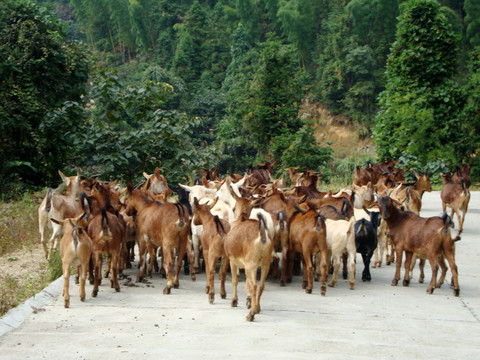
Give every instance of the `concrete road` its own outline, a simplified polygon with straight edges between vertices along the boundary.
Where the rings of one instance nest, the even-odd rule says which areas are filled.
[[[210,305],[204,292],[205,274],[199,275],[195,283],[182,273],[179,289],[172,289],[171,295],[161,294],[166,281],[155,273],[149,284],[142,283],[127,287],[124,280],[120,293],[116,293],[104,281],[97,298],[90,297],[92,287],[87,285],[87,302],[81,303],[78,296],[78,286],[71,284],[71,307],[65,310],[61,293],[62,279],[19,309],[8,314],[0,322],[0,359],[237,359],[250,357],[260,359],[480,359],[480,238],[480,193],[473,193],[461,241],[457,243],[456,258],[459,270],[460,296],[455,298],[448,284],[436,290],[432,296],[425,293],[431,273],[427,263],[426,284],[418,284],[418,268],[414,272],[414,278],[409,287],[390,285],[394,272],[393,265],[372,269],[372,281],[364,284],[359,278],[364,265],[357,255],[357,280],[355,290],[349,290],[347,280],[340,279],[335,288],[327,288],[327,295],[323,298],[316,282],[312,294],[306,294],[301,287],[301,277],[295,277],[292,283],[281,288],[275,280],[268,280],[261,302],[262,310],[253,323],[246,321],[247,310],[245,306],[244,278],[239,285],[239,307],[230,308],[231,284],[227,283],[227,300],[219,299],[218,292],[214,304]],[[439,191],[424,194],[423,216],[434,216],[442,213]],[[134,281],[137,270],[127,271]]]

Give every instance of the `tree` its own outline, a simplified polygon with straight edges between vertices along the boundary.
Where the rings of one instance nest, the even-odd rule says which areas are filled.
[[[41,179],[47,179],[51,176],[57,177],[56,170],[50,169],[65,160],[65,145],[62,141],[64,134],[53,130],[59,128],[45,124],[51,121],[45,116],[50,112],[65,106],[66,102],[79,102],[85,91],[89,68],[86,51],[79,43],[66,40],[65,28],[45,8],[27,0],[17,1],[6,0],[0,4],[0,91],[1,95],[0,100],[0,179],[4,182],[10,181],[13,172],[25,180],[38,185]],[[39,131],[42,127],[50,128],[53,132]],[[49,142],[49,147],[40,145]],[[51,161],[48,167],[46,161]]]
[[[222,150],[222,156],[218,165],[221,172],[235,171],[244,170],[253,164],[256,154],[256,146],[250,139],[248,132],[243,120],[244,116],[250,112],[250,104],[249,100],[250,96],[249,88],[253,78],[255,70],[254,67],[259,55],[257,49],[252,47],[245,28],[241,22],[231,37],[231,44],[230,52],[232,60],[226,71],[225,79],[222,86],[222,90],[226,95],[226,103],[225,116],[220,119],[215,129],[218,135],[218,145]]]
[[[463,132],[468,135],[454,139],[454,147],[456,151],[456,156],[463,159],[465,165],[473,164],[471,176],[476,179],[480,179],[480,159],[478,155],[480,148],[480,62],[480,48],[476,48],[471,57],[469,73],[469,80],[467,86],[467,102],[461,117],[462,120]],[[466,154],[469,156],[462,156]]]
[[[291,46],[282,44],[278,38],[270,35],[266,42],[262,44],[262,50],[251,87],[250,94],[251,111],[246,116],[245,121],[251,137],[257,145],[259,160],[262,160],[269,153],[272,143],[277,136],[284,134],[296,133],[301,128],[302,124],[298,117],[298,113],[303,93],[300,80],[300,68],[296,60],[295,49]]]
[[[202,121],[198,118],[192,118],[178,111],[162,109],[173,91],[172,85],[147,80],[141,84],[124,86],[114,72],[104,72],[94,78],[91,93],[96,107],[92,110],[75,139],[76,152],[74,157],[78,164],[82,164],[90,168],[94,166],[101,169],[103,178],[140,181],[139,175],[144,171],[152,172],[156,165],[164,168],[164,173],[172,182],[183,181],[193,176],[195,169],[203,166],[211,167],[215,160],[213,150],[205,149],[198,151],[191,142],[195,131]]]
[[[348,16],[344,11],[344,5],[342,0],[335,0],[330,3],[331,8],[328,14],[328,18],[325,22],[323,33],[319,40],[317,65],[318,63],[316,78],[315,90],[319,99],[330,107],[331,110],[336,113],[340,112],[342,108],[342,102],[348,89],[344,81],[345,75],[346,56],[349,48],[351,48],[352,40],[348,23]]]
[[[467,39],[472,47],[480,46],[480,3],[476,0],[465,0],[464,5],[464,9],[466,14],[465,21],[467,23],[466,34]]]
[[[450,164],[461,162],[466,153],[457,158],[459,154],[455,152],[453,139],[463,139],[467,135],[459,115],[464,105],[464,92],[452,79],[456,69],[457,57],[457,41],[451,25],[437,1],[427,0],[410,0],[403,4],[402,11],[397,28],[396,38],[387,62],[387,82],[385,91],[380,95],[380,110],[377,116],[374,135],[378,153],[382,160],[393,158],[397,159],[404,154],[416,157],[419,163],[424,165],[433,161],[446,161]]]

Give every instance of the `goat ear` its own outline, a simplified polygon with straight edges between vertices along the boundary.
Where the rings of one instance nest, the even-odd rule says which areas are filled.
[[[87,213],[85,210],[82,214],[75,219],[75,223],[76,221],[77,223],[81,221],[87,214]]]
[[[147,179],[151,178],[150,177],[150,175],[145,172],[143,172],[143,176]]]
[[[64,175],[62,171],[58,170],[58,172],[62,180],[62,181],[67,183],[68,182],[68,178]]]
[[[214,200],[210,205],[209,203],[209,208],[210,210],[214,208],[214,207],[217,203],[219,198],[217,197],[216,196]]]
[[[127,183],[127,190],[129,193],[133,192],[134,188],[132,183],[129,181]]]
[[[197,207],[199,206],[199,199],[198,201],[197,197],[194,197],[193,201],[194,199],[194,206]]]

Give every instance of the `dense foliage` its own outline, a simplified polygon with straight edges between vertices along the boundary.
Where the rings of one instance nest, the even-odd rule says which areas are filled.
[[[424,167],[429,162],[441,160],[450,165],[459,165],[477,152],[478,146],[471,143],[465,146],[469,138],[475,139],[479,136],[473,132],[474,124],[478,122],[478,117],[462,113],[465,105],[466,92],[454,79],[458,57],[458,40],[444,9],[434,0],[410,0],[403,4],[402,14],[399,20],[396,38],[388,58],[386,90],[380,96],[380,110],[378,114],[375,135],[377,150],[381,158],[386,159],[393,158],[397,159],[404,155],[415,156]]]
[[[460,163],[474,162],[478,148],[478,58],[479,8],[477,0],[442,1],[408,0],[122,0],[6,0],[0,6],[0,132],[0,185],[12,183],[16,178],[39,185],[56,183],[56,169],[79,165],[90,171],[125,179],[160,165],[176,179],[187,179],[201,166],[219,165],[221,172],[243,171],[270,156],[284,166],[301,164],[322,171],[332,159],[328,144],[318,144],[313,135],[314,124],[307,123],[298,116],[302,98],[320,102],[334,113],[346,114],[365,138],[374,134],[381,158],[400,157],[421,165],[439,162],[451,168]]]
[[[32,183],[38,178],[46,178],[52,174],[48,169],[62,167],[66,161],[64,133],[75,126],[71,117],[64,122],[52,123],[52,116],[46,117],[49,112],[63,106],[65,101],[78,102],[85,90],[88,73],[88,63],[83,46],[79,43],[68,40],[63,26],[44,8],[38,7],[30,1],[17,1],[5,0],[0,5],[0,185],[4,191],[13,185],[18,175],[25,181]]]

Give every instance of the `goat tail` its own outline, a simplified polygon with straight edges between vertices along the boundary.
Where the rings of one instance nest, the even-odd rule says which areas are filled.
[[[358,236],[367,236],[366,219],[363,219],[363,218],[359,220],[358,221],[356,224],[357,230],[356,228],[355,234]]]
[[[444,224],[444,226],[440,229],[439,233],[443,233],[443,235],[448,235],[450,232],[450,228],[454,228],[454,223],[451,218],[447,213],[444,213],[441,218]],[[461,238],[459,234],[457,234],[457,236],[453,238],[451,238],[451,241],[454,242],[461,240]]]
[[[281,211],[277,213],[277,217],[279,222],[279,226],[281,231],[284,231],[286,226],[286,216],[285,211],[281,210],[283,211]]]
[[[467,186],[464,180],[465,179],[459,179],[461,180],[462,190],[463,188],[463,193],[464,197],[468,197],[469,193],[468,187]]]
[[[319,232],[321,231],[324,225],[325,219],[326,218],[322,215],[318,214],[316,217],[316,231]]]
[[[106,237],[107,237],[109,232],[108,221],[107,213],[105,207],[102,207],[101,211],[102,217],[102,224],[103,236]]]
[[[52,204],[52,198],[53,192],[52,188],[48,188],[47,193],[46,203],[45,207],[45,211],[48,213],[50,212]]]
[[[259,228],[261,240],[261,241],[264,245],[267,241],[266,226],[264,218],[262,214],[261,213],[257,213],[257,215],[259,223]]]
[[[72,238],[75,251],[76,253],[79,241],[79,240],[78,236],[77,231],[80,231],[81,234],[81,228],[74,228],[72,232]]]
[[[443,228],[443,232],[446,234],[448,232],[449,228],[454,228],[454,223],[451,218],[447,213],[444,213],[442,216],[442,220],[445,226]]]
[[[178,213],[179,217],[179,221],[178,225],[179,227],[183,227],[185,224],[185,220],[184,222],[185,217],[185,213],[183,205],[177,202],[176,201],[175,205],[177,208]]]
[[[217,214],[216,216],[215,214],[214,219],[216,226],[217,231],[220,235],[223,239],[223,237],[226,232],[220,219]]]

